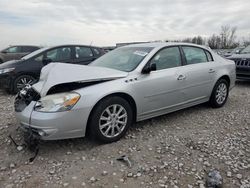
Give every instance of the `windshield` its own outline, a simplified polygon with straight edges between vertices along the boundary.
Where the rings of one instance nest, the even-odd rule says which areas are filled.
[[[248,46],[241,51],[241,55],[242,54],[250,53],[250,45]]]
[[[99,58],[90,64],[92,66],[98,66],[103,67],[110,68],[122,71],[129,72],[135,69],[140,63],[148,54],[153,48],[151,47],[123,47],[112,51]]]
[[[26,60],[35,56],[48,49],[48,47],[44,48],[42,48],[35,51],[21,58],[22,60]]]

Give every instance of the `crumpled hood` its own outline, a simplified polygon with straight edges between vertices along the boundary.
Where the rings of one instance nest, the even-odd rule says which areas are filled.
[[[237,59],[246,58],[250,58],[250,54],[234,54],[226,58],[231,59]]]
[[[118,70],[101,67],[91,66],[81,65],[77,65],[62,63],[50,63],[41,70],[40,81],[32,86],[37,92],[39,92],[41,97],[46,95],[50,88],[56,85],[65,83],[82,82],[86,82],[97,81],[113,79],[125,77],[129,74],[126,72],[120,71]]]

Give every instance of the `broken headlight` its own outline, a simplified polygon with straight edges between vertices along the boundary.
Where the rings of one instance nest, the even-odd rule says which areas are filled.
[[[43,97],[38,101],[37,102],[34,109],[36,110],[34,111],[45,112],[58,112],[67,111],[73,108],[73,106],[77,103],[80,98],[80,94],[79,94],[75,92],[68,92],[66,93],[62,93],[50,95]]]

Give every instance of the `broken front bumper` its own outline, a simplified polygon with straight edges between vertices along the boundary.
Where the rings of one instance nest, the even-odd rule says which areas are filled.
[[[47,113],[34,111],[34,106],[36,102],[32,101],[22,112],[16,112],[16,118],[20,121],[21,129],[25,131],[31,131],[33,135],[34,135],[43,140],[52,140],[72,138],[81,137],[85,136],[86,127],[88,118],[86,114],[85,109],[77,110],[72,110],[63,112]]]

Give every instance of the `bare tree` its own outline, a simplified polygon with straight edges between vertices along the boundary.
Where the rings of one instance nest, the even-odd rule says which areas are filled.
[[[235,42],[236,36],[237,27],[233,26],[235,27],[231,27],[228,25],[224,26],[221,26],[221,34],[220,32],[221,40],[221,48],[231,48],[233,47]]]

